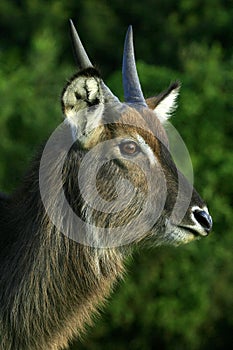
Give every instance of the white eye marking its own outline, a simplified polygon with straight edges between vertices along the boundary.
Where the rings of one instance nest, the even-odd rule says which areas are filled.
[[[137,139],[140,147],[144,154],[145,153],[148,157],[151,165],[153,165],[157,163],[157,159],[154,153],[151,148],[140,135],[137,135]]]

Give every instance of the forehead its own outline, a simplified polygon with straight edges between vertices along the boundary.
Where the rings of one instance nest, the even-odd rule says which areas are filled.
[[[114,136],[124,136],[128,135],[137,138],[137,134],[144,138],[145,142],[149,144],[152,147],[156,141],[160,141],[167,146],[168,144],[168,139],[165,130],[163,126],[153,111],[148,108],[143,107],[139,109],[134,108],[123,103],[123,106],[118,110],[114,114],[113,118],[114,118],[113,122],[117,123],[117,127],[113,128],[113,133],[118,134]]]

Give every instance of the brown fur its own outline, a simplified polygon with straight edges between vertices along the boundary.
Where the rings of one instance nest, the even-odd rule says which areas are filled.
[[[20,188],[10,197],[0,196],[0,243],[1,247],[0,264],[0,350],[56,350],[65,348],[73,337],[81,335],[86,325],[91,323],[92,315],[108,296],[115,282],[122,276],[124,269],[124,258],[131,253],[131,244],[117,246],[120,237],[115,237],[110,232],[108,237],[99,237],[99,228],[111,229],[130,222],[139,216],[149,191],[145,175],[141,169],[127,158],[121,155],[116,141],[129,138],[136,141],[139,134],[153,152],[160,167],[156,162],[152,166],[143,152],[138,155],[139,164],[144,164],[153,184],[152,202],[147,214],[148,218],[153,218],[155,203],[161,195],[160,179],[167,182],[167,199],[161,216],[151,229],[146,231],[143,220],[131,231],[122,228],[121,236],[134,243],[151,238],[152,244],[186,242],[196,237],[190,233],[182,234],[179,239],[173,231],[166,233],[166,221],[172,211],[178,191],[177,176],[178,172],[167,149],[168,142],[166,134],[161,124],[152,111],[145,108],[141,110],[119,104],[118,108],[110,103],[105,109],[104,117],[109,122],[100,125],[83,138],[75,143],[67,155],[61,143],[56,145],[58,158],[46,153],[46,174],[49,185],[47,191],[48,204],[61,224],[66,221],[67,230],[64,234],[54,225],[42,202],[39,185],[39,170],[43,148],[39,153],[24,179]],[[134,188],[134,197],[122,210],[114,212],[101,212],[87,204],[82,197],[78,183],[79,167],[85,155],[99,143],[100,150],[107,160],[96,175],[96,185],[100,197],[110,204],[119,197],[117,184],[120,179],[130,181]],[[89,92],[85,79],[91,78],[93,71],[88,70],[88,74],[79,74],[72,78],[68,86],[77,78],[84,77],[80,91],[71,91],[77,99],[74,106],[66,106],[62,103],[64,113],[72,111],[74,107],[80,106],[88,114],[82,121],[85,127],[86,119],[91,118],[94,108],[102,103],[103,93],[96,77],[97,92],[93,99],[89,99]],[[107,247],[90,246],[76,242],[89,233],[84,224],[75,228],[75,237],[69,235],[73,228],[59,195],[63,190],[71,208],[83,220],[95,225],[93,241],[98,243],[102,238]],[[204,206],[204,202],[193,189],[192,205]],[[64,161],[62,185],[58,186],[57,167]],[[182,197],[185,197],[190,186],[184,178]],[[65,127],[68,137],[72,137],[71,128],[68,122]],[[111,142],[112,147],[104,148],[104,141]],[[188,211],[183,221],[190,221]],[[107,248],[109,242],[117,244]],[[84,176],[88,186],[88,174]],[[91,172],[93,163],[88,166]]]
[[[91,315],[98,305],[103,302],[110,292],[114,282],[123,273],[123,267],[121,253],[113,249],[95,249],[79,245],[58,232],[50,222],[44,210],[40,199],[37,179],[38,173],[38,158],[26,177],[23,185],[5,205],[5,212],[14,212],[14,218],[10,222],[4,222],[1,214],[1,271],[0,289],[1,293],[0,350],[13,350],[61,349],[67,346],[68,340],[83,332],[86,324],[91,322]]]

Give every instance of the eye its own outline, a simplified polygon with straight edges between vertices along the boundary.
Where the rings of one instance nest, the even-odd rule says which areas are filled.
[[[126,141],[122,142],[119,146],[120,150],[123,155],[132,155],[132,156],[137,154],[140,150],[140,148],[136,142],[129,140],[131,141]]]

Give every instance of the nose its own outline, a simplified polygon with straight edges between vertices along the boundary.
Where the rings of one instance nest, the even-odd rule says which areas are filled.
[[[193,212],[195,218],[197,221],[202,227],[206,232],[207,233],[209,233],[211,229],[213,224],[212,219],[212,218],[206,211],[197,209]]]

